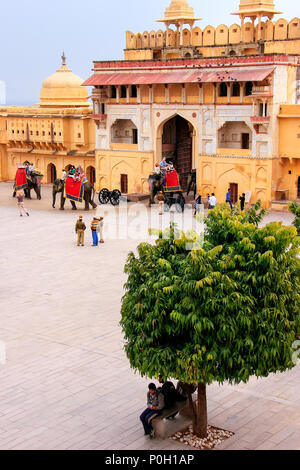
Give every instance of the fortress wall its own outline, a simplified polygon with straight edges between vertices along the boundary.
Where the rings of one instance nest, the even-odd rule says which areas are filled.
[[[236,23],[229,26],[222,24],[215,28],[209,25],[202,29],[197,26],[191,29],[186,27],[183,31],[183,42],[184,46],[213,46],[235,44],[242,42],[246,43],[256,41],[259,37],[258,25],[253,28],[252,22],[247,22],[242,27]],[[176,30],[169,27],[168,32],[162,30],[140,33],[133,33],[130,31],[126,31],[126,49],[143,49],[159,47],[166,47],[167,43],[167,33],[168,35],[168,46],[174,47],[179,45],[179,38]],[[295,39],[300,39],[300,19],[296,17],[289,22],[282,17],[273,23],[271,20],[261,23],[261,28],[260,35],[262,40],[271,41],[279,41]]]

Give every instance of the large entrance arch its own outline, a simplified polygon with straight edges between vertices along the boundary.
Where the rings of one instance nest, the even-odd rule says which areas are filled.
[[[186,192],[188,182],[187,182],[189,173],[193,170],[193,141],[194,129],[191,123],[179,115],[176,115],[164,123],[162,130],[161,149],[161,158],[166,157],[168,161],[172,161],[179,175],[182,189]]]

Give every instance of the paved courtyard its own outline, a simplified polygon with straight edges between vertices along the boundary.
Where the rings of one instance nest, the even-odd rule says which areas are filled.
[[[0,243],[1,288],[0,293],[0,341],[6,352],[6,362],[0,365],[0,449],[156,449],[188,449],[172,440],[149,440],[145,437],[138,416],[145,407],[148,380],[143,379],[132,371],[123,350],[122,332],[119,325],[121,299],[126,278],[123,269],[128,252],[135,249],[140,240],[138,226],[147,228],[147,211],[146,206],[138,224],[134,225],[135,208],[131,204],[129,218],[130,232],[137,238],[126,239],[126,206],[118,208],[119,227],[114,238],[115,212],[111,206],[100,207],[97,212],[105,210],[105,225],[112,230],[105,244],[92,249],[90,231],[86,231],[86,247],[77,247],[75,243],[74,225],[78,215],[82,213],[88,227],[93,213],[72,212],[67,202],[65,212],[51,209],[51,187],[43,187],[43,201],[29,200],[30,217],[19,217],[15,202],[11,197],[11,184],[0,183],[0,212],[1,216]],[[259,380],[252,378],[248,384],[236,386],[212,384],[208,389],[209,424],[232,431],[236,434],[221,445],[218,449],[300,449],[300,365],[290,371]],[[280,220],[287,224],[291,223],[292,215],[283,213],[270,213],[265,220]],[[183,418],[176,418],[169,426],[173,432],[188,424]],[[187,210],[185,216],[189,225],[191,211]],[[147,238],[145,229],[140,231],[143,239]]]

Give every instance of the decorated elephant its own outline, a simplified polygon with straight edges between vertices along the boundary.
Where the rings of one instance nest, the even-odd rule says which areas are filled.
[[[25,196],[27,199],[31,199],[31,190],[34,190],[37,196],[37,200],[41,200],[41,183],[43,176],[42,174],[33,172],[34,173],[26,173],[26,183],[22,189],[23,189]],[[18,188],[16,188],[16,177],[14,181],[14,188],[13,197],[15,197],[17,192]]]
[[[86,181],[83,185],[83,201],[85,202],[85,206],[84,210],[89,212],[89,206],[90,204],[94,210],[98,206],[94,202],[95,190],[93,186],[90,182]],[[60,210],[64,210],[65,200],[66,202],[65,191],[65,184],[64,180],[56,179],[53,185],[53,202],[52,207],[55,208],[56,198],[57,193],[61,193],[61,199]],[[72,200],[70,200],[72,206],[72,210],[77,210],[76,203]]]
[[[170,210],[171,206],[175,203],[176,209],[179,213],[184,211],[185,200],[182,193],[182,192],[179,186],[177,190],[171,191],[166,189],[166,183],[164,174],[151,174],[148,179],[150,195],[150,206],[155,203],[154,199],[157,194],[161,191],[165,194],[165,211]]]

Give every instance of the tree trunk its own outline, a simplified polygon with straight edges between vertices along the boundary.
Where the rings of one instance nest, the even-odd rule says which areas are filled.
[[[197,402],[193,402],[192,392],[187,384],[186,391],[188,398],[190,411],[190,415],[192,420],[193,432],[197,437],[203,438],[207,437],[207,407],[206,388],[206,384],[198,383],[198,393]]]
[[[198,437],[203,438],[207,437],[207,407],[206,388],[206,384],[200,383],[198,383],[198,393],[197,412],[197,416],[196,425],[193,431]]]

